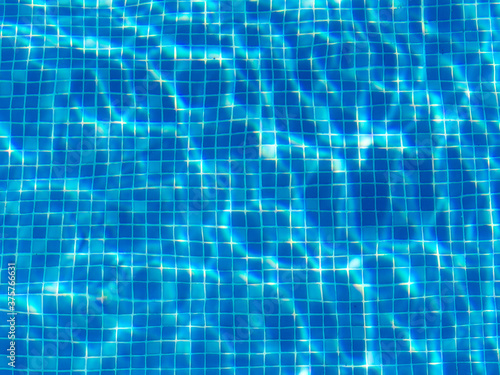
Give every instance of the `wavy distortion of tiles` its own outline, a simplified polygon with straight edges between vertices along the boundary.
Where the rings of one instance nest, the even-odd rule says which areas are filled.
[[[281,1],[5,1],[0,6],[0,213],[2,266],[15,259],[17,270],[16,301],[16,374],[393,374],[398,373],[499,374],[497,251],[499,241],[500,143],[496,60],[500,59],[500,4],[486,1],[395,0]],[[8,348],[7,334],[0,337],[1,350]],[[12,373],[2,358],[1,372]],[[2,287],[6,287],[7,273],[2,271]]]

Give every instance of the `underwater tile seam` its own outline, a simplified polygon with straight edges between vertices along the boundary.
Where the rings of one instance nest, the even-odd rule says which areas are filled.
[[[498,85],[500,46],[499,3],[479,0],[277,0],[273,1],[7,0],[0,2],[0,271],[0,375],[163,375],[500,374],[499,326],[500,152]]]

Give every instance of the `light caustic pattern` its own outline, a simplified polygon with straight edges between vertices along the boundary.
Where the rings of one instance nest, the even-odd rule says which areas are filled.
[[[0,3],[0,216],[2,265],[15,261],[17,270],[16,373],[23,374],[425,374],[499,374],[497,251],[499,234],[500,150],[497,67],[500,50],[500,5],[492,1],[388,0],[224,1],[129,1],[16,0]],[[9,346],[6,333],[0,340],[4,354]],[[11,369],[1,361],[2,372]]]

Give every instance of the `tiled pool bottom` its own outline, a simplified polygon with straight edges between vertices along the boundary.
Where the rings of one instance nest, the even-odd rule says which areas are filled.
[[[288,1],[140,1],[6,0],[0,4],[0,250],[1,256],[0,373],[34,375],[245,374],[249,375],[410,374],[499,374],[498,305],[500,146],[497,75],[500,47],[499,3],[485,1],[397,0]],[[8,299],[9,263],[15,263],[15,305]],[[15,370],[10,359],[11,334],[15,336]],[[14,305],[15,325],[8,322]]]

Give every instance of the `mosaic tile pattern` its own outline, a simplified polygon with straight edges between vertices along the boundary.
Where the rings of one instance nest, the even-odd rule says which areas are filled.
[[[218,374],[276,375],[281,374],[499,374],[499,251],[500,136],[497,74],[500,55],[500,3],[492,1],[388,0],[158,1],[126,0],[4,0],[0,4],[0,185],[1,320],[0,353],[8,353],[7,263],[16,263],[16,367],[14,372],[2,354],[0,361],[1,374],[179,375]]]

